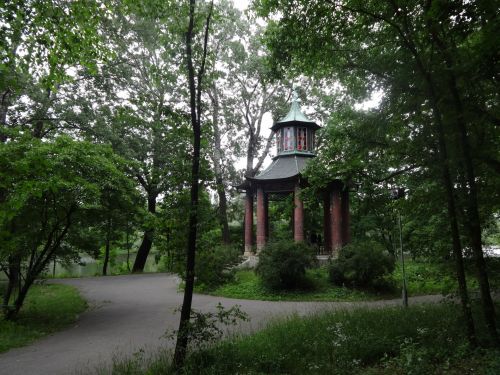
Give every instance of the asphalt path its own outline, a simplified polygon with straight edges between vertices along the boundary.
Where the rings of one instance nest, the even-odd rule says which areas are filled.
[[[89,304],[89,309],[83,313],[72,327],[39,340],[33,344],[22,348],[13,349],[0,355],[0,375],[51,375],[91,373],[97,368],[105,368],[111,364],[113,358],[122,358],[142,351],[149,353],[173,345],[164,335],[167,330],[175,330],[178,326],[179,314],[176,310],[182,304],[182,294],[178,290],[179,279],[175,276],[167,274],[134,275],[53,280],[52,282],[76,286]],[[193,308],[206,312],[215,310],[219,302],[226,308],[237,305],[250,316],[250,322],[244,322],[233,328],[231,332],[246,333],[258,330],[274,319],[293,314],[304,315],[326,310],[362,307],[377,307],[401,304],[399,300],[363,302],[276,302],[232,299],[196,294],[193,298]],[[411,297],[410,303],[437,302],[442,297],[436,296]]]

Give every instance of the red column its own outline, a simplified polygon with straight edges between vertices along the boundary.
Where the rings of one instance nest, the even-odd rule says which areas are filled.
[[[342,246],[342,221],[341,198],[341,194],[338,189],[334,189],[331,193],[330,201],[331,213],[331,244],[333,252],[336,253]]]
[[[323,227],[324,253],[330,253],[332,249],[331,242],[331,223],[330,200],[330,191],[324,193],[323,208]]]
[[[266,244],[269,240],[269,213],[268,215],[269,209],[269,199],[268,194],[264,194],[264,207],[265,227],[265,232]]]
[[[257,242],[256,240],[257,246],[257,252],[260,252],[266,243],[265,229],[266,225],[265,209],[264,196],[264,192],[262,188],[258,188],[257,191]]]
[[[303,203],[300,196],[300,189],[298,185],[296,185],[294,193],[294,238],[295,242],[300,242],[304,241],[304,212]]]
[[[341,199],[342,215],[342,245],[347,245],[350,241],[350,224],[349,201],[349,192],[346,188],[342,193]]]
[[[252,255],[253,251],[253,193],[247,190],[245,200],[245,251],[244,256],[248,256]]]

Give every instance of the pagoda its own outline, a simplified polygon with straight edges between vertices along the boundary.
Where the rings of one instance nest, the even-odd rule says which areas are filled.
[[[292,218],[293,222],[293,237],[296,242],[305,241],[304,234],[304,207],[300,194],[301,189],[308,183],[301,174],[311,159],[315,157],[315,132],[321,127],[306,117],[301,110],[298,95],[294,91],[290,110],[287,115],[271,127],[276,141],[277,153],[269,167],[254,177],[247,177],[245,182],[238,187],[245,192],[245,256],[250,256],[255,254],[254,250],[259,253],[269,239],[268,208],[270,197],[293,194],[294,209]],[[335,180],[330,182],[323,194],[323,230],[324,234],[323,253],[335,255],[339,248],[349,241],[349,198],[347,186],[341,180]],[[253,232],[254,213],[253,212],[254,200],[256,200],[256,249],[254,249]]]

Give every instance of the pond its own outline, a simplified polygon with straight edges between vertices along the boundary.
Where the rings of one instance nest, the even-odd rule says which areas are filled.
[[[55,271],[53,262],[44,276],[53,277],[80,277],[102,275],[102,269],[103,265],[101,260],[97,260],[91,257],[84,255],[80,259],[80,263],[75,263],[68,265],[64,265],[58,262],[55,263]],[[108,275],[123,273],[127,273],[127,267],[126,263],[127,259],[127,254],[117,254],[108,266]],[[145,267],[144,272],[158,272],[159,265],[156,261],[155,253],[151,253],[148,257]],[[130,267],[131,269],[136,256],[136,252],[130,254]]]

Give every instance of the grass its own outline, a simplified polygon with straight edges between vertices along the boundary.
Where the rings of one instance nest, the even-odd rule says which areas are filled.
[[[4,320],[0,314],[0,352],[6,351],[12,348],[23,346],[28,344],[39,338],[60,330],[75,322],[79,314],[85,310],[87,305],[78,292],[77,289],[71,286],[54,284],[47,284],[43,285],[33,285],[29,292],[25,304],[21,310],[17,319],[13,322]]]
[[[398,295],[389,292],[379,293],[372,291],[355,290],[344,287],[339,287],[332,285],[328,282],[326,269],[321,268],[307,271],[307,275],[311,285],[306,290],[286,291],[277,292],[268,290],[263,286],[259,277],[252,270],[241,270],[236,273],[234,280],[213,290],[198,290],[198,292],[203,292],[212,295],[230,298],[275,301],[351,301],[370,300],[388,298],[394,297]]]
[[[400,308],[364,309],[323,313],[305,318],[294,316],[272,324],[265,329],[252,335],[230,338],[210,347],[200,348],[191,352],[187,358],[183,374],[344,374],[492,374],[500,374],[500,351],[496,349],[471,349],[467,343],[459,306],[448,304],[413,306],[407,309]],[[143,356],[117,362],[111,371],[102,373],[123,374],[174,374],[170,368],[171,352],[154,354],[149,360]],[[479,337],[483,344],[489,345],[479,312],[475,311]]]
[[[304,290],[279,292],[267,290],[262,284],[258,276],[252,270],[241,270],[237,272],[233,280],[214,289],[197,288],[196,292],[230,298],[276,301],[360,301],[396,298],[401,296],[402,270],[398,261],[395,271],[387,281],[388,288],[381,291],[369,289],[364,290],[335,286],[328,281],[328,275],[326,267],[308,270],[307,274],[310,285]],[[409,296],[436,294],[447,294],[454,293],[457,289],[457,285],[452,264],[439,264],[434,262],[418,261],[407,259],[405,265],[408,292]],[[493,289],[500,289],[500,259],[490,259],[490,281]],[[468,265],[468,281],[470,290],[478,290],[477,282],[474,277],[472,265]]]

